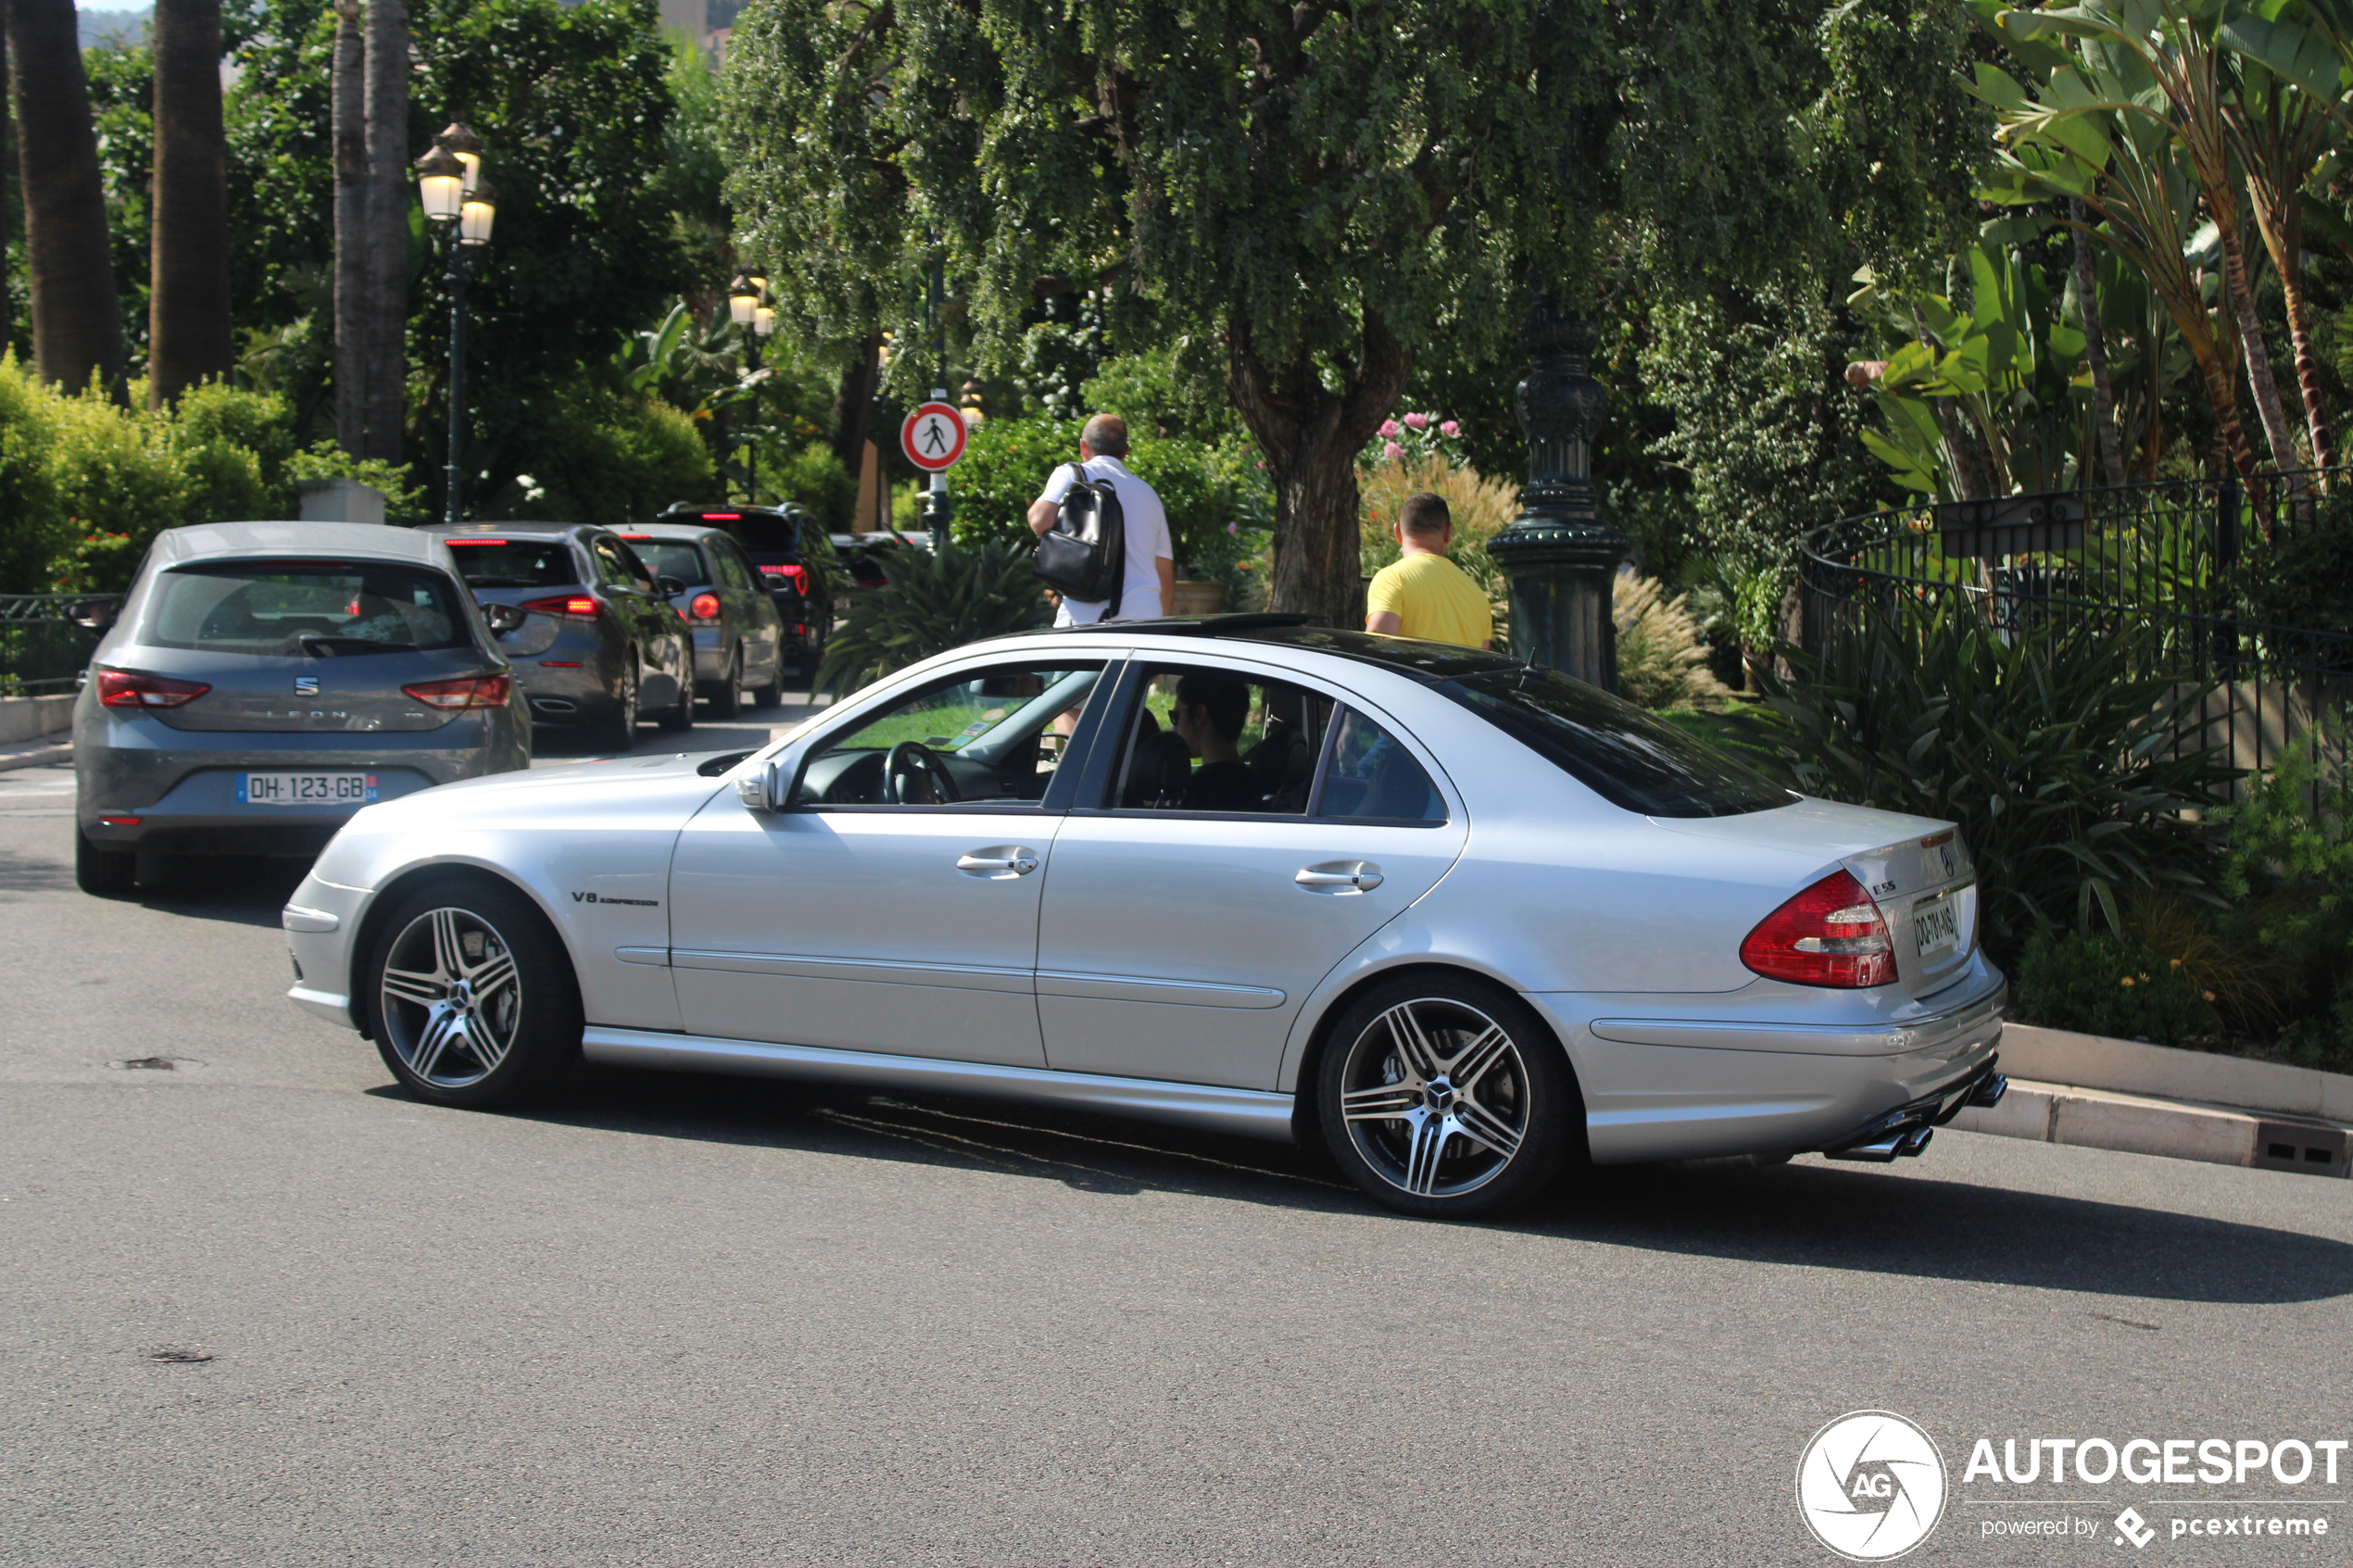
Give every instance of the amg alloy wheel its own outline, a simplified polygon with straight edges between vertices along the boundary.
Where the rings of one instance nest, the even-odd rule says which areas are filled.
[[[1431,1218],[1462,1218],[1493,1211],[1531,1196],[1555,1174],[1571,1150],[1579,1113],[1573,1074],[1548,1030],[1516,998],[1466,980],[1404,981],[1378,988],[1353,1007],[1332,1034],[1322,1070],[1319,1100],[1327,1145],[1366,1194],[1398,1211]]]
[[[537,910],[511,890],[484,883],[420,889],[392,911],[367,971],[371,1022],[383,1058],[406,1087],[426,1099],[474,1107],[502,1103],[543,1082],[569,1063],[577,1051],[581,1024],[576,987],[560,945]]]

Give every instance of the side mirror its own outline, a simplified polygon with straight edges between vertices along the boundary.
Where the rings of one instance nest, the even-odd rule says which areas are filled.
[[[661,575],[655,579],[656,591],[664,597],[674,596],[686,592],[686,585],[677,579],[667,575]]]
[[[119,602],[112,599],[90,599],[74,605],[69,618],[74,625],[89,630],[103,633],[111,628],[117,617]]]
[[[487,603],[481,606],[484,621],[495,633],[503,634],[519,629],[528,621],[528,613],[518,606],[500,603]]]
[[[802,753],[794,748],[770,759],[736,778],[735,784],[739,799],[749,810],[772,814],[784,812],[790,808],[790,793],[799,773]]]

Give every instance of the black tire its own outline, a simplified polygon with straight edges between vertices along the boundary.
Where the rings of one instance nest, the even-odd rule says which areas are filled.
[[[538,908],[511,886],[484,874],[438,879],[398,894],[376,926],[361,967],[358,1001],[383,1059],[403,1088],[420,1100],[466,1109],[488,1109],[516,1103],[552,1085],[577,1061],[584,1022],[576,979],[562,944]]]
[[[1583,1148],[1583,1109],[1574,1073],[1558,1041],[1537,1015],[1513,994],[1469,975],[1424,973],[1378,985],[1349,1008],[1327,1035],[1315,1085],[1317,1111],[1329,1154],[1369,1198],[1396,1212],[1428,1219],[1464,1220],[1498,1212],[1540,1194]]]
[[[770,709],[782,704],[786,689],[787,662],[781,639],[775,648],[772,659],[770,678],[767,684],[752,690],[751,704],[758,709]]]
[[[743,706],[743,687],[744,662],[742,647],[738,645],[731,656],[729,667],[720,686],[710,698],[710,716],[716,721],[731,721],[738,717]]]
[[[675,703],[659,718],[658,726],[664,732],[679,734],[692,729],[696,717],[696,702],[692,650],[688,649],[685,654]]]
[[[625,752],[635,747],[638,720],[639,674],[635,655],[627,655],[621,684],[605,719],[596,728],[594,745],[600,749]]]
[[[78,887],[85,894],[102,897],[117,896],[133,891],[136,879],[136,855],[134,851],[108,849],[94,844],[77,823],[76,834],[75,875]]]

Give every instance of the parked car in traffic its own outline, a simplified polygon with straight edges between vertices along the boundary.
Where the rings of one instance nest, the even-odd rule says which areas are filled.
[[[694,645],[697,689],[715,720],[737,718],[747,697],[760,707],[780,703],[792,660],[780,611],[735,540],[716,523],[664,521],[619,533],[656,575],[680,584],[670,602],[686,617]]]
[[[95,649],[75,708],[73,750],[78,786],[76,873],[84,892],[119,894],[135,884],[138,852],[313,856],[358,809],[458,780],[528,768],[531,726],[513,698],[511,669],[443,545],[412,530],[349,523],[248,522],[180,527],[160,533]]]
[[[665,731],[686,731],[694,722],[693,646],[685,611],[671,602],[683,584],[661,582],[616,532],[593,525],[514,521],[432,528],[426,533],[447,542],[476,599],[521,610],[522,621],[499,633],[499,647],[513,663],[519,692],[535,724],[581,731],[598,748],[622,752],[634,746],[641,715],[654,716]]]
[[[834,553],[820,524],[799,508],[723,507],[702,508],[677,504],[656,520],[664,525],[710,526],[724,529],[741,547],[777,609],[786,640],[786,651],[804,683],[813,678],[835,619],[835,585],[829,567]]]
[[[284,912],[303,1007],[370,1036],[404,1088],[436,1103],[488,1107],[539,1092],[577,1060],[1031,1099],[1324,1146],[1372,1198],[1413,1215],[1468,1217],[1530,1197],[1567,1165],[1819,1152],[1869,1161],[1916,1155],[1963,1105],[1994,1103],[2006,980],[1978,947],[1975,872],[1954,824],[1798,797],[1661,720],[1586,684],[1492,653],[1308,626],[1300,616],[1243,615],[1100,625],[989,640],[923,660],[823,709],[760,751],[542,771],[362,811],[330,846]]]

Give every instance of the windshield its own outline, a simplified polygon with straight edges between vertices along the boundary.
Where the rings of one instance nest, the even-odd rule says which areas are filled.
[[[1632,704],[1554,671],[1522,668],[1471,674],[1438,684],[1439,689],[1521,741],[1616,806],[1646,815],[1673,818],[1718,817],[1775,809],[1798,798],[1758,772]]]
[[[477,588],[568,587],[584,582],[568,545],[560,539],[450,539],[447,541],[468,584]]]
[[[662,541],[635,536],[630,540],[637,555],[657,576],[669,576],[688,586],[703,584],[711,581],[697,546],[691,543]]]
[[[469,646],[472,641],[455,584],[440,572],[389,563],[296,560],[221,562],[181,567],[159,576],[141,639],[151,646],[240,654],[336,656]]]

